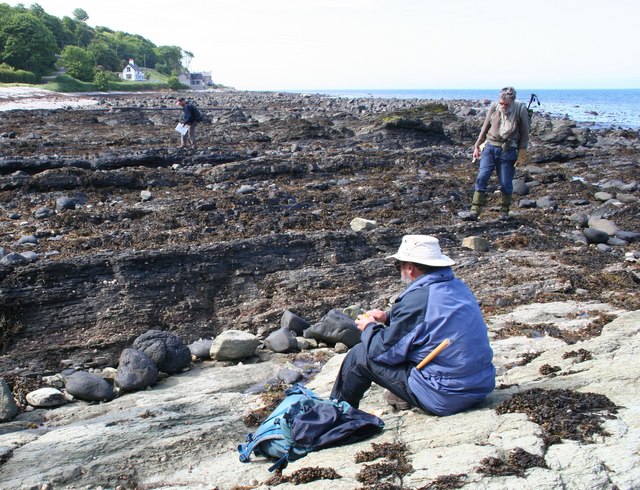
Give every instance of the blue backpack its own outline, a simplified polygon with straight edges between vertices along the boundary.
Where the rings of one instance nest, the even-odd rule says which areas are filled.
[[[297,384],[285,391],[285,398],[254,433],[245,435],[247,442],[238,446],[239,458],[241,462],[249,462],[252,451],[257,456],[264,456],[277,460],[269,469],[270,473],[280,467],[284,468],[291,461],[299,459],[312,451],[332,446],[347,444],[363,440],[381,431],[385,423],[378,417],[355,408],[345,401],[327,400],[321,399],[311,390],[300,384]]]

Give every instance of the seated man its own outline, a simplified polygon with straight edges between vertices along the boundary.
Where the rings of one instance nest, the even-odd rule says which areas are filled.
[[[391,398],[397,397],[411,405],[436,415],[448,415],[463,411],[481,402],[495,387],[495,369],[492,363],[493,353],[489,343],[486,324],[474,295],[464,283],[455,277],[450,266],[456,263],[441,252],[437,238],[425,235],[405,235],[397,253],[386,259],[394,261],[403,282],[409,285],[397,298],[389,313],[381,310],[372,310],[357,317],[356,323],[362,334],[362,340],[348,352],[343,362],[330,397],[346,401],[356,408],[373,381],[390,391]],[[452,343],[420,370],[415,367],[446,338]]]

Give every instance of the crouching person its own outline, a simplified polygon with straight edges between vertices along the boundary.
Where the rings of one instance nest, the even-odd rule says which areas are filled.
[[[471,290],[460,280],[455,277],[451,267],[455,262],[442,253],[437,238],[425,235],[405,235],[396,254],[386,258],[394,261],[402,282],[408,285],[396,300],[390,311],[372,310],[357,317],[356,323],[362,334],[362,341],[348,352],[342,364],[331,394],[332,398],[346,401],[356,408],[373,381],[388,390],[387,401],[397,409],[416,407],[436,415],[450,415],[469,409],[479,403],[495,389],[495,369],[492,362],[493,353],[489,343],[487,329],[478,304]],[[446,339],[450,342],[450,346],[444,349],[420,370],[416,367]]]

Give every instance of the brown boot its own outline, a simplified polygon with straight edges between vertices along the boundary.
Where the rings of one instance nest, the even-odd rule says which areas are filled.
[[[393,411],[410,410],[413,406],[408,402],[392,393],[392,392],[387,390],[385,394],[385,401],[395,410]]]

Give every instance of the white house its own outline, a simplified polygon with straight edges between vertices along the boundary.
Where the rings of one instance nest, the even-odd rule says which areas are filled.
[[[187,86],[192,89],[204,89],[208,86],[212,85],[212,79],[211,72],[203,72],[199,73],[183,73],[179,75],[179,82]]]
[[[133,59],[129,59],[128,65],[124,68],[120,77],[125,80],[142,81],[146,80],[145,76],[140,67],[136,65]]]

